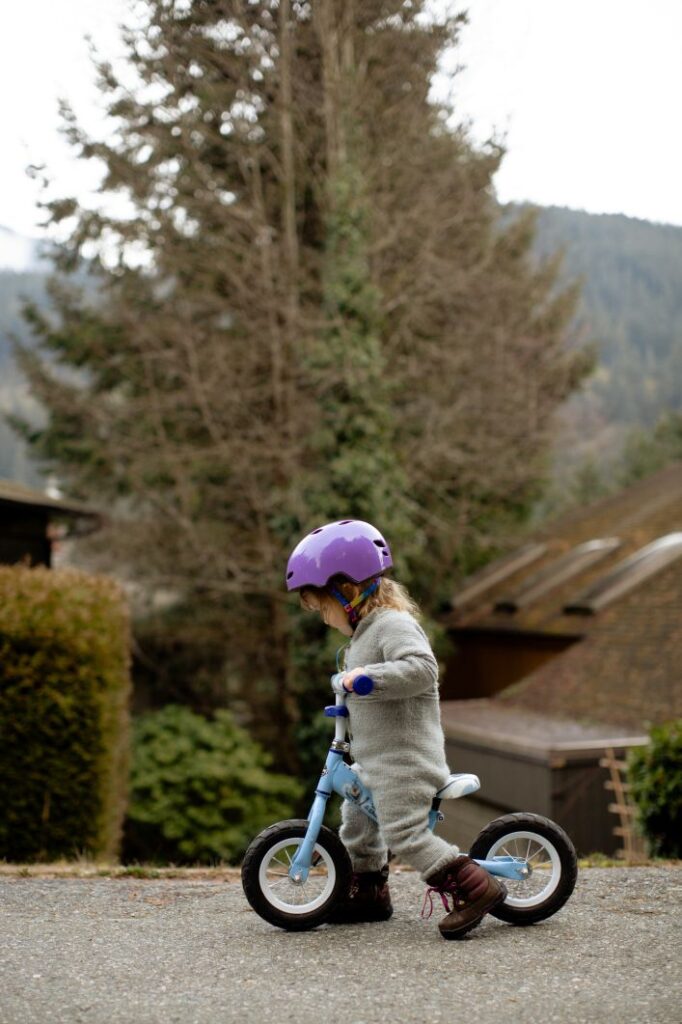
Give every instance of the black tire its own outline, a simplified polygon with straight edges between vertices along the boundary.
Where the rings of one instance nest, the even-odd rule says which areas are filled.
[[[308,828],[308,821],[300,819],[294,819],[280,822],[268,827],[253,840],[246,852],[242,867],[242,884],[247,900],[255,912],[270,924],[291,931],[309,930],[325,922],[337,902],[349,893],[352,870],[350,858],[338,835],[325,826],[321,827],[316,845],[321,861],[327,869],[327,882],[322,884],[328,886],[329,892],[323,892],[313,901],[318,905],[306,913],[292,910],[274,904],[273,899],[280,899],[269,888],[263,889],[261,866],[268,863],[274,847],[285,840],[292,839],[291,846],[301,845],[295,840],[302,840]],[[283,897],[295,891],[285,885],[281,891]]]
[[[515,925],[530,925],[550,917],[563,907],[573,892],[577,877],[577,855],[571,840],[562,828],[547,818],[531,813],[514,813],[493,820],[480,833],[471,847],[470,857],[485,861],[494,846],[509,836],[509,846],[513,835],[520,832],[537,835],[539,842],[545,840],[552,844],[558,856],[558,878],[545,898],[535,905],[526,907],[514,905],[514,899],[523,894],[521,888],[525,884],[501,879],[507,885],[508,893],[507,900],[489,912],[496,918]]]

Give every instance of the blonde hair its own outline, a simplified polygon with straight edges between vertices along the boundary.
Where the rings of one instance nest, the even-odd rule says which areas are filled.
[[[383,575],[379,580],[379,588],[358,607],[358,618],[362,619],[376,608],[388,608],[408,612],[419,620],[421,616],[421,610],[404,585]],[[301,606],[310,610],[321,610],[325,605],[329,608],[339,606],[337,601],[325,588],[305,586],[300,591]],[[352,600],[366,589],[375,577],[372,577],[358,584],[348,580],[342,576],[335,576],[328,583],[339,590],[347,599]]]

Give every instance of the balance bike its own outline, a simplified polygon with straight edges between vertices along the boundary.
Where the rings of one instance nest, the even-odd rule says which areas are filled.
[[[324,923],[338,901],[348,896],[352,870],[350,858],[337,833],[322,824],[327,804],[333,792],[354,803],[374,821],[378,822],[371,791],[343,759],[351,748],[346,738],[347,692],[342,685],[343,672],[330,678],[337,702],[325,708],[325,715],[335,718],[335,736],[322,771],[308,818],[281,821],[266,828],[248,846],[242,868],[242,885],[249,904],[265,921],[289,931],[305,931]],[[508,891],[507,898],[490,912],[496,918],[517,925],[529,925],[552,916],[569,900],[577,878],[577,859],[573,844],[563,829],[549,819],[532,813],[512,813],[491,821],[476,837],[469,855],[493,875],[503,878]],[[475,774],[451,774],[434,796],[427,825],[433,830],[444,817],[440,810],[441,801],[469,795],[481,787]],[[352,687],[356,695],[365,696],[373,690],[373,681],[367,676],[357,676]]]

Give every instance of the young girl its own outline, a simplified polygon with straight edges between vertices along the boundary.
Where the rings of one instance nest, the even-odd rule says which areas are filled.
[[[335,922],[385,920],[393,914],[388,887],[388,851],[420,872],[428,887],[427,896],[438,893],[448,914],[438,925],[443,938],[459,938],[507,895],[504,886],[471,859],[428,829],[428,815],[435,792],[444,785],[448,775],[439,707],[438,666],[426,636],[417,619],[420,611],[403,586],[383,575],[392,565],[390,549],[382,534],[371,524],[357,520],[345,520],[321,526],[306,536],[291,553],[287,568],[287,590],[298,590],[303,607],[319,612],[325,623],[351,638],[345,649],[343,686],[348,690],[349,734],[355,770],[372,790],[379,826],[349,801],[343,801],[340,836],[351,857],[354,872],[350,895],[331,920]],[[364,673],[375,681],[372,693],[361,697],[352,693],[353,679]]]

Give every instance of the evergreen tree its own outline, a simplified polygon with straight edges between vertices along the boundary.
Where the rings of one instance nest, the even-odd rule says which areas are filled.
[[[653,431],[633,430],[627,436],[617,476],[618,487],[625,487],[655,472],[676,461],[682,461],[682,413],[674,413],[670,412],[662,416]]]
[[[299,0],[146,0],[147,26],[124,37],[138,86],[124,85],[109,63],[98,63],[99,83],[119,132],[110,143],[90,139],[64,104],[66,134],[83,157],[104,162],[103,193],[124,192],[132,205],[128,217],[85,208],[73,197],[45,204],[51,222],[70,224],[70,234],[55,256],[60,277],[51,285],[55,317],[28,312],[47,359],[24,348],[22,365],[48,414],[47,425],[30,433],[36,452],[58,471],[68,492],[110,509],[109,527],[90,543],[89,558],[148,586],[173,590],[177,602],[165,626],[147,622],[143,653],[151,679],[159,662],[169,665],[164,684],[177,693],[174,663],[195,664],[185,690],[193,704],[227,703],[276,749],[280,768],[292,757],[291,732],[303,715],[303,728],[327,683],[311,666],[320,664],[321,626],[303,619],[282,586],[286,555],[298,538],[325,518],[358,516],[377,522],[395,547],[401,572],[430,612],[446,598],[458,569],[510,539],[541,479],[552,413],[586,369],[564,344],[576,291],[555,289],[558,260],[532,263],[533,214],[502,226],[490,181],[503,153],[495,143],[476,151],[462,128],[450,126],[451,108],[428,101],[430,81],[443,48],[455,42],[464,17],[427,21],[424,3],[398,0]],[[97,293],[88,296],[72,280],[86,267]]]

